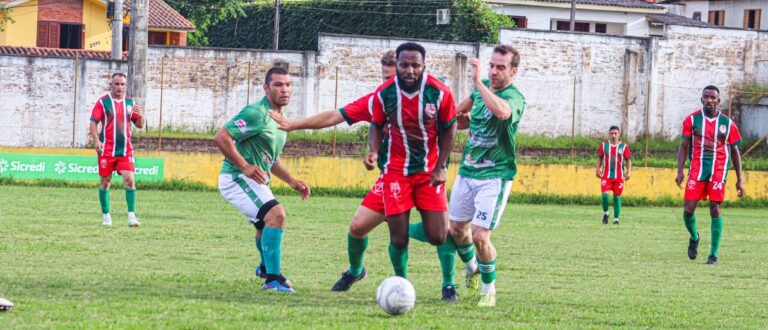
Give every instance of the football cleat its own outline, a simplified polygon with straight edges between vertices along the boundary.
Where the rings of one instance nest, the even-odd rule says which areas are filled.
[[[442,301],[449,302],[454,302],[458,301],[458,296],[456,291],[456,287],[453,285],[447,285],[442,288]]]
[[[267,268],[263,265],[265,264],[260,264],[260,265],[256,267],[255,272],[256,276],[260,278],[265,279],[267,278],[266,269]]]
[[[269,291],[282,292],[291,293],[295,292],[295,290],[285,285],[278,280],[274,280],[264,284],[261,289],[265,291]]]
[[[345,291],[349,290],[352,285],[353,284],[367,277],[367,272],[365,268],[363,268],[359,276],[351,276],[348,271],[344,272],[341,277],[334,285],[330,291]]]
[[[472,296],[478,291],[479,287],[479,280],[480,276],[479,272],[479,268],[472,272],[467,271],[465,277],[465,285],[469,290],[471,296]]]
[[[481,293],[480,299],[478,303],[478,307],[495,307],[496,305],[496,296],[495,292],[489,292],[487,293]]]
[[[605,214],[604,215],[602,221],[603,224],[608,224],[609,216]]]
[[[614,219],[613,224],[615,225],[619,225],[619,220],[618,219]]]
[[[711,265],[715,265],[719,264],[718,258],[715,256],[709,256],[707,261],[706,264]]]
[[[110,226],[112,225],[112,221],[111,216],[110,214],[105,214],[103,217],[103,226]]]
[[[128,221],[128,226],[131,227],[138,227],[141,225],[140,223],[135,216],[130,216],[129,214]]]
[[[695,240],[689,239],[688,254],[689,258],[692,260],[696,259],[698,252],[698,247],[700,239],[700,236],[699,239]]]

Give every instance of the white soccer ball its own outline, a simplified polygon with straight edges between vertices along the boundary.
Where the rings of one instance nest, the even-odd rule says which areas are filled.
[[[13,308],[14,306],[14,304],[10,301],[1,297],[0,298],[0,312],[7,311]]]
[[[382,309],[389,314],[393,315],[397,315],[405,313],[413,307],[415,302],[416,296],[415,290],[413,286],[407,279],[398,276],[394,276],[386,279],[382,282],[377,291],[377,302]]]

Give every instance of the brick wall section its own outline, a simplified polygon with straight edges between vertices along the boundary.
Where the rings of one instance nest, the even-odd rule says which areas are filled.
[[[70,23],[82,24],[83,18],[83,0],[38,0],[38,21],[48,21]]]

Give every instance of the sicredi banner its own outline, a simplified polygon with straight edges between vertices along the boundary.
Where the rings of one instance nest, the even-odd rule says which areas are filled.
[[[53,155],[35,154],[0,153],[0,176],[7,176],[17,179],[60,179],[76,181],[99,181],[97,156],[91,156]],[[164,172],[164,158],[135,158],[135,181],[162,181]],[[121,177],[115,173],[112,181],[122,181]]]

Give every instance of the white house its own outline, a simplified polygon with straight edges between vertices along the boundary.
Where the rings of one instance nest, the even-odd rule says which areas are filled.
[[[750,29],[768,30],[768,18],[764,16],[768,14],[768,0],[663,0],[658,3],[667,7],[670,13],[705,22],[715,26]]]
[[[655,34],[653,28],[648,19],[648,15],[658,15],[667,13],[667,8],[642,0],[576,0],[575,31],[582,32],[603,33],[617,35],[640,36],[647,36]],[[512,17],[520,28],[524,28],[544,30],[569,30],[571,0],[484,0],[495,11]]]

